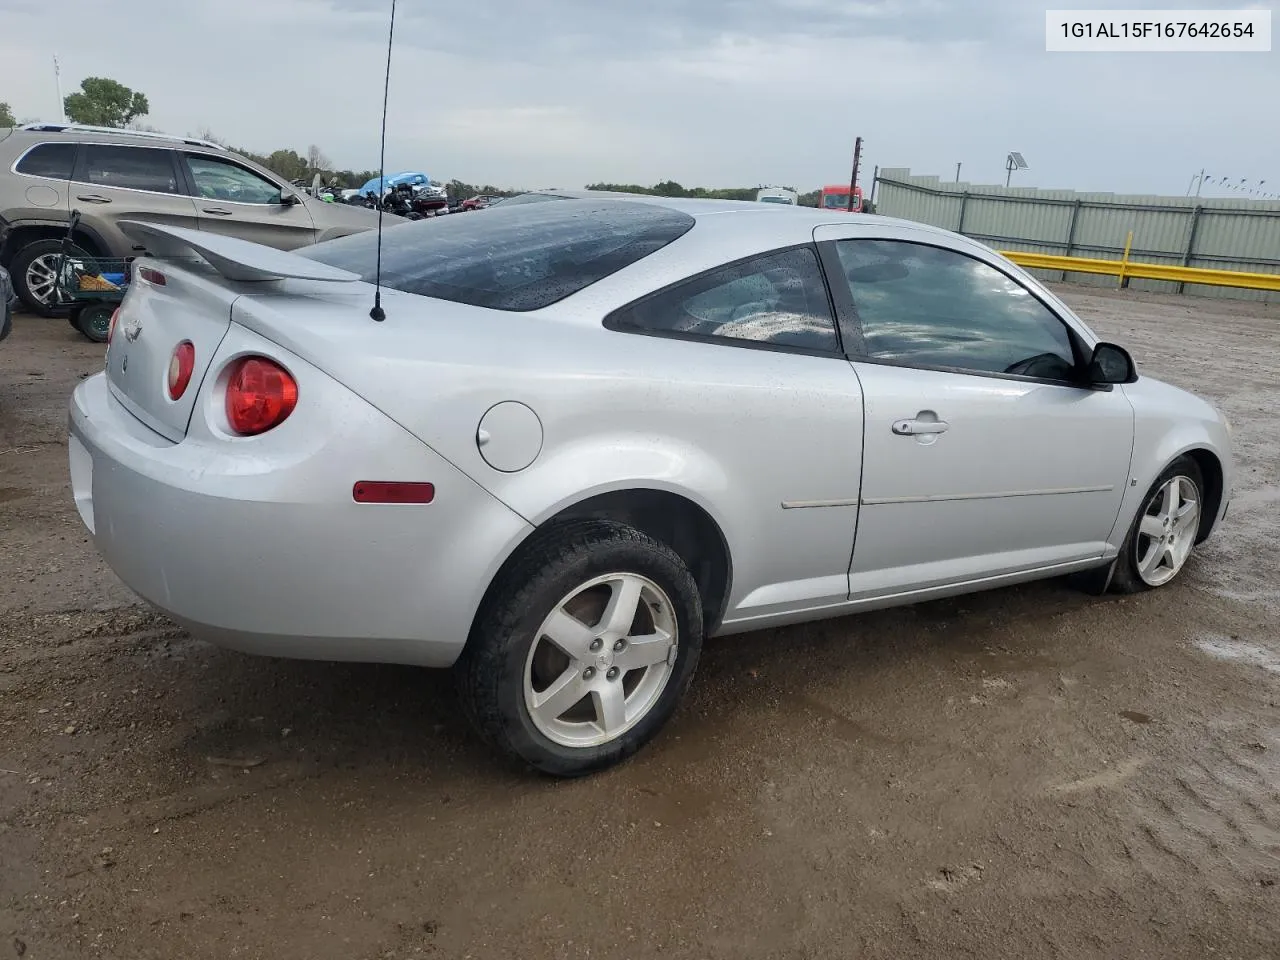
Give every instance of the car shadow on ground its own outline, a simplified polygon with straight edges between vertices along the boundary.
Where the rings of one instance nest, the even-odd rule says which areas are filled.
[[[521,770],[493,754],[464,722],[449,672],[394,665],[300,661],[259,657],[211,647],[177,631],[139,647],[126,661],[167,689],[161,699],[182,706],[170,746],[173,760],[199,766],[214,759],[230,767],[303,757],[312,765],[362,772],[413,765],[452,777],[510,778]],[[706,644],[690,698],[646,755],[674,760],[681,754],[701,755],[704,740],[734,728],[735,715],[758,698],[805,701],[814,686],[837,693],[848,689],[854,713],[877,712],[876,698],[897,699],[897,686],[968,660],[990,665],[992,657],[1026,661],[1045,660],[1044,643],[1037,630],[1008,629],[1021,620],[1045,620],[1107,601],[1081,595],[1060,579],[987,593],[773,630],[710,639]]]

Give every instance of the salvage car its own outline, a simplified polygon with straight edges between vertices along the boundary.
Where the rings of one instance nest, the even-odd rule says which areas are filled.
[[[102,556],[127,585],[198,637],[239,650],[281,656],[452,667],[474,727],[501,751],[554,776],[582,775],[629,757],[663,728],[690,684],[705,639],[1069,574],[1093,593],[1167,587],[1226,513],[1234,476],[1227,421],[1206,401],[1141,374],[1126,349],[1100,340],[1059,298],[1026,272],[975,240],[917,223],[725,201],[606,197],[494,206],[483,216],[396,227],[382,238],[362,233],[291,253],[166,225],[131,223],[125,229],[150,249],[114,322],[104,371],[78,384],[70,403],[70,467],[75,503]]]
[[[44,317],[65,313],[70,307],[60,299],[57,275],[62,255],[62,242],[78,211],[70,241],[86,256],[125,259],[139,253],[116,225],[123,219],[151,220],[289,249],[374,228],[378,219],[365,210],[322,202],[270,171],[212,141],[152,132],[72,124],[36,123],[10,129],[0,128],[0,265],[9,268],[18,295],[28,309]]]

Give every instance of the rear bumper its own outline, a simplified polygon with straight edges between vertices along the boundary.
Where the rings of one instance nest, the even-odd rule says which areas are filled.
[[[309,659],[353,660],[448,666],[460,653],[484,590],[512,545],[524,536],[528,524],[401,428],[328,378],[327,398],[317,370],[302,387],[315,416],[301,406],[281,428],[281,454],[269,442],[228,451],[228,440],[191,433],[180,443],[169,442],[136,419],[113,396],[102,373],[77,386],[70,405],[69,461],[76,505],[104,560],[131,589],[203,640],[253,653]],[[352,501],[351,486],[361,479],[417,479],[436,484],[436,499],[430,505],[368,505]]]

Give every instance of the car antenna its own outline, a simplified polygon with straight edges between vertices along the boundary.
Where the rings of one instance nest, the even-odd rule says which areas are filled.
[[[396,0],[392,0],[384,85],[384,102],[381,123],[381,135],[379,173],[379,194],[374,305],[370,312],[370,318],[376,322],[385,321],[386,314],[381,305],[381,264],[384,208],[381,195],[385,190],[385,148],[391,60],[396,4]]]

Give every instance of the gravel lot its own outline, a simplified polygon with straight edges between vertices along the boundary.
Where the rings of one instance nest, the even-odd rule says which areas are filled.
[[[1240,477],[1227,523],[1172,588],[1135,598],[1086,598],[1059,581],[710,643],[690,703],[656,744],[622,769],[567,784],[513,774],[473,740],[458,715],[446,677],[417,669],[262,660],[201,645],[140,604],[99,561],[70,501],[65,458],[65,400],[77,380],[100,368],[102,351],[62,322],[22,316],[0,350],[0,959],[401,958],[601,958],[1107,957],[1276,958],[1280,941],[1280,312],[1277,307],[1065,289],[1065,297],[1104,335],[1130,346],[1146,372],[1196,390],[1219,404],[1234,422]]]

